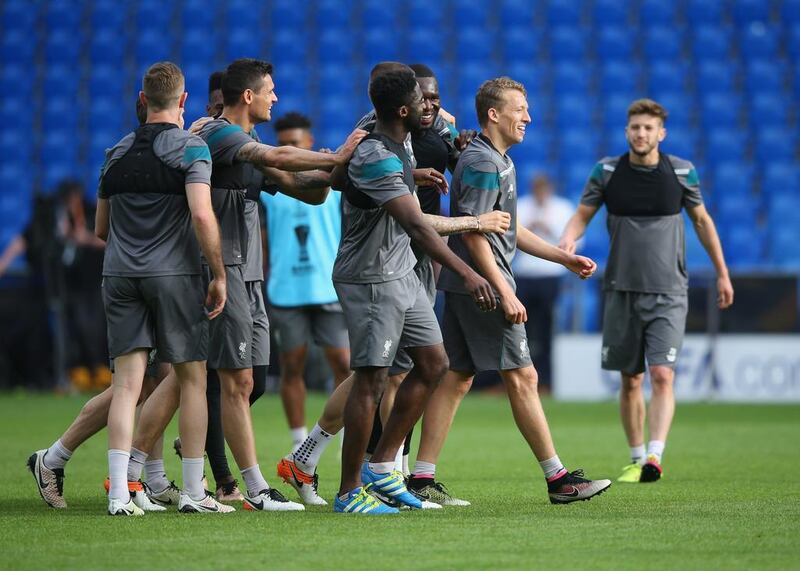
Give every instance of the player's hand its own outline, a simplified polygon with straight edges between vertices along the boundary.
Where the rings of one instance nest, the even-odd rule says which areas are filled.
[[[416,186],[427,187],[435,187],[441,194],[446,195],[449,189],[448,183],[444,175],[432,168],[425,168],[421,169],[414,169],[414,178]]]
[[[320,148],[317,152],[323,153],[326,154],[334,154],[334,152],[332,149],[328,148]]]
[[[454,142],[456,149],[460,151],[464,150],[477,135],[477,131],[468,129],[462,129],[459,134],[456,138]]]
[[[575,254],[577,244],[575,240],[570,239],[563,237],[562,238],[557,246],[564,251],[569,254]]]
[[[501,307],[504,313],[506,320],[513,324],[521,324],[527,322],[527,312],[525,307],[514,294],[510,294],[509,296],[500,298]]]
[[[347,138],[343,145],[336,151],[335,155],[337,155],[339,159],[339,164],[343,165],[347,163],[350,159],[355,150],[358,145],[368,133],[362,129],[354,129]]]
[[[439,111],[438,115],[447,122],[452,124],[455,128],[456,124],[456,118],[451,114],[441,107]]]
[[[566,268],[576,274],[582,279],[588,279],[594,274],[597,268],[597,264],[588,257],[576,255],[572,255],[570,261],[564,264]]]
[[[734,300],[734,291],[729,277],[727,275],[717,278],[717,292],[718,290],[717,304],[720,309],[725,309],[731,306]]]
[[[496,305],[496,300],[494,292],[489,282],[474,271],[470,271],[464,279],[464,284],[466,289],[481,310],[488,311],[495,309]]]
[[[501,234],[506,232],[510,227],[511,217],[510,213],[497,210],[482,214],[478,216],[480,227],[480,232],[485,233],[497,233]]]
[[[189,132],[193,134],[197,134],[202,128],[206,124],[214,119],[213,117],[201,117],[192,123],[189,128]]]
[[[210,320],[215,318],[220,315],[225,305],[227,297],[226,282],[225,280],[220,280],[215,278],[209,283],[207,296],[205,301],[205,305],[208,319]]]

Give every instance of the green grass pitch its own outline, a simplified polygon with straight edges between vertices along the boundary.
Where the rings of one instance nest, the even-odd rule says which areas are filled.
[[[237,512],[228,516],[188,516],[171,512],[136,518],[111,518],[104,515],[105,432],[86,443],[68,463],[64,492],[70,508],[59,512],[44,506],[24,465],[28,454],[55,441],[86,398],[0,394],[0,560],[4,569],[264,569],[681,569],[800,569],[800,406],[680,405],[665,456],[665,478],[657,484],[617,485],[594,500],[565,506],[550,506],[538,466],[513,424],[507,401],[499,396],[469,396],[461,408],[439,466],[439,476],[457,495],[472,500],[473,506],[376,518],[333,514],[329,507],[288,514]],[[571,470],[582,466],[591,477],[614,477],[627,459],[627,450],[614,404],[567,404],[547,401],[545,405],[560,456]],[[270,482],[294,499],[293,491],[275,478],[274,466],[290,442],[278,399],[270,394],[255,405],[254,416],[261,467]],[[338,444],[331,444],[319,469],[322,496],[331,499],[338,483]],[[179,463],[169,447],[166,454],[168,475],[179,480]],[[323,397],[313,396],[307,409],[310,423],[321,409]],[[167,443],[177,434],[174,421],[167,431]]]

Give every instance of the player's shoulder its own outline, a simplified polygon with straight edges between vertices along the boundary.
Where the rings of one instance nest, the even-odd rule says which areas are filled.
[[[134,143],[136,136],[136,131],[129,133],[122,138],[111,147],[106,149],[105,153],[107,158],[111,158],[125,153]]]
[[[201,137],[179,128],[168,129],[159,133],[154,142],[154,150],[161,158],[171,162],[176,161],[187,165],[199,160],[211,161],[210,152],[206,143]]]
[[[494,150],[491,146],[480,138],[476,137],[462,152],[460,156],[458,166],[464,171],[476,171],[488,173],[497,173],[505,170],[507,166],[498,152]]]
[[[688,175],[691,171],[695,170],[694,164],[690,161],[686,159],[679,157],[675,155],[667,154],[666,156],[669,162],[677,175]]]
[[[589,178],[594,181],[597,182],[607,181],[617,168],[621,156],[605,156],[595,163],[590,173]]]
[[[363,140],[356,149],[350,161],[350,172],[357,177],[370,178],[376,178],[403,171],[403,164],[401,158],[394,152],[380,139],[370,137]]]
[[[202,126],[202,127],[198,133],[199,137],[209,144],[212,144],[221,140],[230,134],[239,133],[243,133],[242,128],[238,125],[233,124],[226,120],[220,118],[216,119],[213,119]]]
[[[457,136],[457,132],[454,126],[450,123],[445,120],[441,115],[437,115],[430,129],[435,132],[440,136],[444,138],[448,138],[449,137],[454,138]]]
[[[373,109],[362,117],[356,124],[355,127],[357,129],[362,129],[370,132],[373,131],[377,121],[377,116],[375,110]]]

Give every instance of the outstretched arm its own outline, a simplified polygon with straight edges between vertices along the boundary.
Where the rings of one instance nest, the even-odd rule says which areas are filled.
[[[565,228],[559,243],[559,248],[572,255],[576,249],[577,242],[583,235],[588,225],[598,210],[599,207],[580,204],[575,212],[568,222]]]
[[[501,211],[493,211],[476,216],[447,217],[429,214],[423,214],[424,219],[429,223],[440,236],[446,236],[468,232],[495,233],[505,233],[510,226],[511,214]]]
[[[330,185],[331,173],[319,170],[296,172],[289,172],[270,167],[259,167],[260,171],[271,181],[279,187],[281,193],[311,205],[319,205],[325,201],[330,191]]]
[[[522,224],[517,224],[517,243],[518,249],[530,255],[538,257],[562,265],[583,279],[591,277],[596,270],[596,263],[589,258],[572,253],[568,253],[564,250],[552,245],[526,228]]]
[[[320,169],[328,171],[347,162],[359,143],[367,133],[362,130],[356,129],[348,137],[344,144],[334,153],[323,153],[306,150],[290,146],[271,147],[254,141],[245,144],[239,149],[236,155],[237,160],[252,163],[257,166],[271,167],[291,172]]]
[[[702,204],[686,210],[692,222],[697,235],[712,262],[716,271],[718,296],[717,301],[719,308],[724,309],[728,307],[733,303],[734,291],[731,283],[720,240],[713,220],[703,205]]]

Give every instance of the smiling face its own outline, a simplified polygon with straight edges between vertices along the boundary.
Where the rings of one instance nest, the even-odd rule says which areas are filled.
[[[417,77],[417,82],[420,88],[423,98],[423,102],[426,106],[421,117],[421,127],[424,129],[432,127],[436,116],[437,116],[441,107],[439,88],[437,80],[431,77],[421,78]]]
[[[502,104],[495,108],[489,110],[489,119],[496,124],[498,133],[507,147],[520,143],[524,140],[527,125],[531,122],[531,117],[528,111],[528,104],[525,95],[517,89],[505,89],[502,95]]]
[[[658,117],[646,114],[630,115],[626,129],[626,136],[631,152],[640,157],[645,157],[658,150],[659,143],[664,140],[666,133],[662,120]]]
[[[257,123],[271,120],[271,110],[273,105],[278,99],[275,93],[275,86],[271,76],[268,73],[264,78],[260,88],[253,90],[246,90],[245,95],[245,101],[249,99],[251,120],[255,123]],[[247,92],[249,91],[251,95],[248,99]]]
[[[422,123],[422,119],[424,115],[432,113],[432,106],[429,100],[424,99],[419,85],[416,85],[408,104],[400,108],[401,117],[403,118],[404,126],[409,132],[415,133],[425,128]]]

